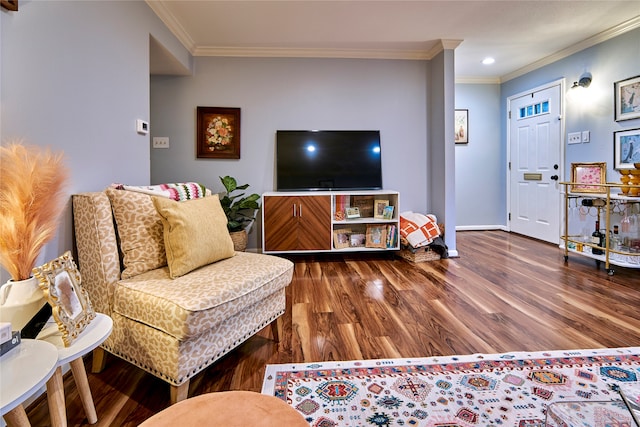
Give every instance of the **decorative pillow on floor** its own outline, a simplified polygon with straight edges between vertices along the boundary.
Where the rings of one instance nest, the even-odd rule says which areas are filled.
[[[172,278],[181,276],[199,267],[230,257],[235,254],[233,244],[227,228],[227,218],[222,208],[218,197],[208,197],[180,202],[160,197],[153,197],[153,202],[162,220],[164,228],[164,240],[168,266]]]
[[[121,274],[123,279],[130,278],[139,274],[164,266],[167,262],[164,245],[163,226],[161,218],[154,206],[151,196],[141,193],[107,188],[105,192],[109,198],[116,221],[123,259],[124,270]]]

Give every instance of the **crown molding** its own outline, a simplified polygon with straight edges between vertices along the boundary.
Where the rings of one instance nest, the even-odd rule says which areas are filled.
[[[463,40],[440,40],[429,50],[376,49],[344,49],[322,48],[274,48],[252,47],[197,47],[192,51],[192,55],[196,56],[225,57],[286,57],[319,58],[364,59],[422,60],[429,60],[442,51],[448,49],[455,49]]]
[[[640,16],[637,17],[597,34],[591,37],[553,54],[501,77],[501,82],[505,82],[528,73],[537,69],[565,58],[578,52],[613,38],[640,27]]]
[[[165,5],[163,1],[151,0],[146,0],[147,4],[165,25],[169,29],[171,33],[175,35],[183,46],[193,55],[193,51],[196,49],[195,43],[188,33],[169,10]]]
[[[492,76],[486,77],[462,76],[455,76],[455,84],[496,84],[500,85],[501,81],[499,77]]]

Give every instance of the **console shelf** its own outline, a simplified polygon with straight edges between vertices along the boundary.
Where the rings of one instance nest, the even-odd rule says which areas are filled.
[[[399,250],[399,195],[398,191],[378,190],[364,190],[360,191],[269,192],[262,196],[263,233],[262,238],[262,249],[264,253],[346,252],[361,251],[378,251]],[[386,217],[382,217],[385,204],[393,208],[392,213]],[[358,208],[359,216],[351,215],[354,207]]]

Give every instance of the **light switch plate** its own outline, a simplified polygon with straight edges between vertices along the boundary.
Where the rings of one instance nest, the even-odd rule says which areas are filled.
[[[581,143],[581,132],[574,132],[568,134],[567,143],[570,144],[577,144]]]
[[[167,137],[154,137],[153,136],[152,141],[153,148],[169,148],[169,138]]]
[[[587,143],[590,142],[590,131],[583,131],[582,134],[582,141],[583,143]]]

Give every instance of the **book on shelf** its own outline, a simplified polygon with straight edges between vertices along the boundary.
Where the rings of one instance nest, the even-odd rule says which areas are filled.
[[[396,225],[392,224],[391,224],[387,226],[387,240],[386,244],[387,248],[392,248],[396,247],[397,243],[397,229]]]

